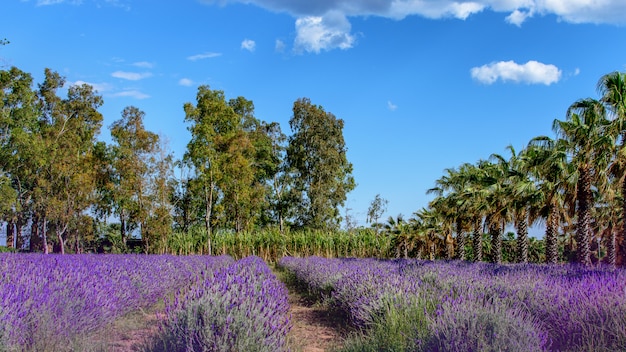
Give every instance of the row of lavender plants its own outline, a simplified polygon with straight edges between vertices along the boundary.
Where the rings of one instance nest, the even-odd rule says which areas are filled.
[[[150,351],[248,351],[252,352],[259,351],[278,352],[287,350],[287,336],[291,328],[287,290],[261,258],[252,256],[240,260],[231,265],[214,272],[207,272],[196,280],[188,289],[180,291],[166,307],[166,316],[161,325],[161,333],[151,346]]]
[[[312,293],[327,295],[335,305],[347,313],[355,326],[363,328],[366,336],[346,346],[346,350],[373,350],[450,351],[626,351],[626,270],[601,267],[589,268],[566,265],[500,265],[454,261],[450,262],[435,262],[412,260],[328,259],[316,257],[300,258],[286,257],[279,264],[308,286]],[[395,335],[400,337],[393,341],[388,337]]]
[[[105,326],[130,311],[151,306],[191,282],[194,278],[235,262],[231,257],[224,256],[220,257],[198,256],[180,257],[165,255],[71,255],[11,254],[0,254],[0,350],[37,351],[54,351],[73,350],[78,339]]]

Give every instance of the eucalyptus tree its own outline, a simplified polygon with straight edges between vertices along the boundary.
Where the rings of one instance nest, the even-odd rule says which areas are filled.
[[[174,170],[174,158],[163,136],[159,135],[157,143],[153,151],[148,158],[148,167],[147,182],[148,190],[147,217],[142,228],[141,236],[147,253],[157,253],[164,254],[167,246],[168,238],[172,232],[173,226],[173,218],[174,208],[172,202],[172,195],[175,189]]]
[[[267,172],[268,180],[268,192],[267,196],[268,210],[267,208],[268,218],[267,223],[272,224],[277,224],[281,233],[283,233],[287,225],[287,220],[293,217],[294,209],[294,204],[297,198],[293,188],[295,176],[286,161],[287,137],[282,131],[278,123],[274,122],[267,124],[263,124],[264,132],[269,141],[269,153],[267,154],[273,162],[267,164],[271,166]]]
[[[598,170],[607,166],[602,163],[606,161],[606,151],[611,150],[613,143],[607,132],[609,122],[606,117],[606,111],[604,106],[600,101],[593,99],[583,99],[572,104],[568,109],[565,121],[554,120],[553,128],[557,134],[564,142],[567,149],[571,154],[572,163],[576,165],[577,171],[576,201],[577,207],[577,260],[584,265],[591,265],[590,249],[591,231],[591,207],[593,207],[592,186]]]
[[[44,149],[37,149],[39,138],[35,137],[39,132],[37,92],[32,89],[33,80],[31,75],[15,67],[12,67],[8,70],[0,70],[0,173],[2,194],[0,198],[1,208],[0,219],[6,221],[7,246],[12,246],[14,242],[17,247],[21,247],[22,241],[22,229],[28,221],[35,175],[31,172],[34,161],[42,155]]]
[[[236,133],[240,118],[226,101],[223,91],[211,90],[209,86],[200,86],[197,93],[195,106],[189,102],[184,105],[185,115],[185,121],[192,123],[188,128],[191,134],[191,139],[188,144],[183,160],[193,166],[195,177],[192,183],[193,189],[192,193],[200,196],[203,206],[204,225],[207,237],[207,246],[208,254],[212,255],[212,237],[214,218],[214,208],[220,196],[219,185],[224,177],[223,173],[224,157],[224,140],[230,138]]]
[[[372,223],[372,225],[375,229],[377,235],[380,230],[380,226],[379,221],[380,217],[384,214],[387,208],[388,200],[387,200],[379,195],[381,194],[377,194],[370,204],[367,214],[367,218],[366,223]]]
[[[111,134],[114,143],[112,147],[112,158],[114,176],[112,192],[113,207],[114,213],[118,216],[120,223],[120,234],[122,242],[125,246],[127,239],[135,229],[140,229],[142,236],[149,214],[149,207],[150,203],[148,186],[147,182],[150,174],[150,158],[157,150],[159,139],[158,135],[147,130],[144,125],[145,113],[132,105],[123,110],[121,118],[117,120],[110,126]]]
[[[47,225],[53,225],[61,252],[65,252],[65,236],[70,225],[79,218],[93,203],[92,197],[95,192],[95,182],[96,176],[93,160],[93,152],[97,134],[99,134],[103,118],[97,110],[102,104],[102,97],[95,94],[93,88],[87,84],[70,86],[65,100],[57,96],[57,90],[64,86],[65,78],[47,69],[44,83],[40,85],[39,94],[41,105],[40,123],[41,127],[41,141],[46,151],[41,160],[41,168],[36,187],[36,211],[40,212],[43,228],[44,250],[47,254]]]
[[[294,190],[298,196],[297,215],[297,226],[318,229],[329,229],[338,228],[340,221],[339,207],[344,205],[348,193],[355,188],[355,183],[352,173],[353,166],[348,160],[346,155],[347,149],[343,135],[344,121],[335,117],[332,113],[326,111],[320,106],[312,104],[308,98],[300,98],[293,104],[293,115],[289,122],[293,133],[289,140],[286,156],[287,163],[296,175],[294,186]]]

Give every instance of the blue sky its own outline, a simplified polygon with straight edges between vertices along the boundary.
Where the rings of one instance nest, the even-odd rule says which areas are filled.
[[[270,0],[190,0],[170,1],[90,0],[3,0],[0,36],[11,43],[0,48],[0,67],[15,66],[32,74],[39,84],[46,66],[64,75],[69,83],[90,83],[104,98],[104,126],[101,138],[108,141],[108,126],[121,116],[121,111],[132,104],[145,112],[145,127],[166,137],[174,154],[181,158],[189,139],[182,106],[186,102],[194,102],[198,86],[207,84],[226,93],[227,99],[242,96],[254,102],[258,119],[279,122],[285,134],[291,134],[288,123],[294,101],[304,96],[345,121],[344,135],[358,188],[349,194],[346,205],[359,223],[364,225],[368,206],[378,193],[389,202],[386,216],[402,213],[407,217],[428,203],[431,197],[425,193],[446,169],[486,158],[492,153],[505,153],[507,144],[521,150],[533,136],[552,135],[551,124],[555,118],[563,119],[568,106],[580,98],[597,97],[596,83],[603,74],[626,69],[626,0],[328,0],[308,1]]]

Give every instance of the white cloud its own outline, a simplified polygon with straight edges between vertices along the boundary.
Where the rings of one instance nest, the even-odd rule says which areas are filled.
[[[53,5],[63,3],[67,3],[75,5],[81,4],[83,2],[80,0],[72,0],[68,1],[64,0],[37,0],[37,5],[40,6]]]
[[[241,49],[244,49],[249,51],[252,52],[255,50],[256,45],[255,41],[248,39],[246,39],[242,41],[241,45]]]
[[[85,84],[92,86],[95,91],[101,93],[108,91],[112,89],[111,85],[107,83],[92,83],[79,80],[74,82],[70,85],[74,85],[79,86]]]
[[[223,5],[231,3],[238,3],[251,4],[273,11],[288,13],[299,19],[314,17],[325,17],[328,13],[337,12],[346,17],[365,16],[376,16],[397,19],[402,19],[408,16],[420,16],[434,19],[451,17],[463,20],[474,14],[488,10],[505,14],[504,18],[507,22],[518,26],[534,15],[555,15],[559,20],[572,23],[595,23],[626,24],[626,1],[622,0],[329,0],[307,1],[279,0],[201,0],[205,3]]]
[[[140,73],[132,72],[120,71],[116,71],[111,74],[114,78],[118,78],[135,81],[147,78],[152,76],[152,73],[148,72]]]
[[[187,57],[188,60],[193,61],[218,57],[222,55],[221,53],[208,52],[206,53],[194,55]]]
[[[510,15],[505,18],[506,22],[513,24],[519,27],[521,27],[522,23],[526,21],[527,18],[532,17],[532,13],[528,11],[521,11],[517,9],[510,14]]]
[[[512,61],[501,61],[492,63],[471,69],[471,76],[476,80],[482,83],[488,84],[492,84],[499,80],[504,82],[511,81],[516,83],[537,84],[549,85],[560,80],[562,73],[556,66],[549,64],[545,64],[535,61],[529,61],[524,64],[519,64]]]
[[[36,3],[37,6],[43,6],[61,4],[66,3],[72,5],[82,5],[84,1],[82,0],[37,0]],[[111,6],[122,8],[128,11],[131,7],[124,3],[124,1],[116,0],[101,0],[99,1],[95,1],[98,8],[101,4],[105,4]],[[21,0],[24,1],[29,1],[27,0]]]
[[[304,51],[318,53],[323,50],[340,49],[348,49],[352,47],[355,41],[354,36],[350,34],[351,26],[345,16],[337,12],[331,12],[322,17],[312,16],[303,17],[296,20],[296,36],[294,44],[296,51]]]
[[[284,42],[278,39],[275,42],[275,51],[278,52],[284,52],[286,46]]]
[[[133,66],[143,68],[147,68],[149,69],[154,67],[154,64],[149,62],[143,61],[141,62],[136,62],[132,64]]]
[[[111,96],[116,97],[128,97],[138,99],[140,100],[150,98],[150,96],[137,90],[125,90],[120,92],[112,94]]]
[[[190,79],[186,78],[183,78],[178,81],[178,83],[179,85],[184,86],[191,86],[195,83]]]
[[[387,101],[387,106],[390,111],[394,111],[397,110],[398,106],[394,104],[390,101]]]

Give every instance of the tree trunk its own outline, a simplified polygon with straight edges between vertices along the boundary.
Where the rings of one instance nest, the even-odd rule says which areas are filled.
[[[22,250],[24,246],[24,238],[23,233],[24,219],[22,214],[18,215],[15,224],[15,237],[16,247],[14,247],[18,250]]]
[[[473,257],[474,262],[478,262],[482,261],[482,253],[483,255],[482,246],[482,241],[481,220],[480,216],[474,219],[473,234],[473,239],[474,259]]]
[[[60,246],[61,254],[65,254],[65,242],[63,238],[63,234],[64,230],[57,229],[55,232],[56,232],[57,238],[60,244]]]
[[[126,217],[124,209],[122,209],[120,213],[120,234],[122,242],[124,249],[125,249],[127,241],[126,226]]]
[[[208,255],[212,255],[212,242],[211,238],[212,236],[211,219],[212,213],[213,193],[212,174],[211,170],[211,184],[208,190],[205,184],[205,227],[207,235],[207,243]]]
[[[457,259],[460,260],[464,261],[466,258],[465,248],[466,244],[465,234],[463,232],[462,228],[462,224],[460,220],[457,220],[456,225],[456,229],[457,237],[456,235],[457,242],[456,246],[457,254]]]
[[[492,254],[492,259],[493,263],[500,264],[502,261],[502,239],[500,227],[497,223],[493,223],[489,225],[490,229],[491,239],[492,248],[491,246]]]
[[[580,174],[580,178],[578,184],[577,196],[578,204],[577,212],[578,220],[576,232],[577,234],[577,258],[579,263],[586,266],[591,265],[591,253],[590,248],[591,232],[590,234],[591,224],[590,204],[591,196],[591,176],[588,167],[583,167],[579,170]]]
[[[626,176],[622,182],[622,195],[623,199],[622,208],[622,231],[621,236],[622,246],[616,248],[616,264],[617,262],[617,257],[618,255],[622,257],[622,264],[626,262],[626,251],[624,251],[625,248],[619,248],[626,246]]]
[[[518,218],[517,223],[517,236],[518,234],[517,242],[518,262],[523,263],[528,263],[528,227],[526,213]]]
[[[405,238],[403,242],[404,252],[404,258],[407,259],[408,259],[408,244],[406,239]],[[420,257],[419,259],[421,259],[421,254]]]
[[[607,245],[607,262],[610,266],[614,267],[616,266],[617,258],[617,236],[616,231],[614,228],[610,228],[609,235],[609,237]]]
[[[556,206],[550,205],[546,227],[545,239],[546,253],[546,263],[551,264],[556,264],[558,261],[558,245],[557,240],[558,218],[559,215]]]
[[[14,227],[15,227],[13,219],[9,219],[6,224],[6,247],[9,248],[15,248],[14,245],[14,240],[15,236]]]
[[[31,231],[29,244],[29,248],[30,252],[35,252],[43,248],[40,248],[41,241],[39,229],[39,219],[37,215],[34,215],[34,216],[31,223]]]
[[[45,216],[44,216],[42,220],[42,234],[43,246],[44,254],[49,254],[49,252],[47,240],[47,220]]]
[[[454,255],[454,241],[450,232],[449,231],[446,235],[445,241],[446,247],[446,256],[448,260],[449,260],[453,259]]]

